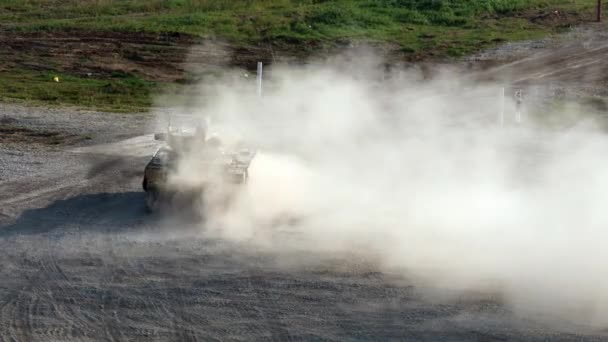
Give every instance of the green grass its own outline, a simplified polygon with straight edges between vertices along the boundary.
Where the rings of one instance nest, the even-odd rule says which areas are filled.
[[[162,88],[161,84],[145,81],[137,77],[128,75],[118,75],[109,79],[102,80],[77,77],[55,73],[43,73],[26,70],[13,70],[8,72],[0,72],[0,100],[16,102],[51,105],[70,105],[116,112],[123,112],[144,111],[152,105],[152,94]],[[59,82],[54,81],[54,77],[58,77]]]
[[[9,33],[83,30],[97,31],[144,32],[176,32],[201,37],[218,37],[238,46],[263,43],[272,44],[276,50],[307,51],[333,46],[338,42],[357,40],[389,43],[400,47],[402,52],[411,59],[458,57],[507,41],[539,38],[564,28],[553,24],[531,21],[518,15],[521,11],[540,10],[559,10],[590,17],[597,0],[0,0],[0,30]],[[64,82],[52,84],[42,75],[30,70],[0,71],[0,97],[7,99],[32,100],[50,103],[65,103],[86,106],[123,109],[130,108],[144,108],[151,104],[150,97],[160,86],[141,79],[136,75],[123,79],[113,78],[101,80],[64,76]]]
[[[591,9],[596,0],[332,0],[241,0],[237,1],[213,0],[0,0],[0,23],[4,29],[28,32],[77,29],[158,32],[179,32],[204,37],[221,37],[237,43],[251,43],[269,40],[295,42],[310,40],[330,41],[345,38],[378,40],[395,42],[415,50],[418,46],[410,46],[417,33],[437,30],[447,33],[454,31],[489,32],[493,35],[501,35],[504,25],[498,25],[488,18],[495,15],[506,16],[521,10],[552,7],[577,10]],[[521,24],[517,33],[525,38],[527,30],[536,31],[543,29],[529,23]],[[516,38],[507,32],[502,39]],[[463,34],[464,40],[475,36]]]

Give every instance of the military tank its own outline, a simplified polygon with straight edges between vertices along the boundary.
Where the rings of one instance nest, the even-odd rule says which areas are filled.
[[[255,155],[255,151],[240,147],[236,149],[223,146],[221,140],[216,136],[207,137],[208,120],[192,125],[192,121],[186,126],[197,127],[193,132],[183,129],[173,129],[172,120],[176,115],[169,115],[169,123],[167,132],[154,135],[155,140],[161,140],[166,143],[159,148],[145,167],[142,185],[145,192],[145,203],[148,211],[158,211],[164,204],[173,202],[177,196],[186,202],[194,202],[207,197],[205,193],[209,192],[215,194],[213,201],[217,203],[229,201],[234,189],[240,187],[248,181],[249,176],[248,169]],[[263,63],[258,61],[256,81],[258,97],[262,97],[262,80]],[[194,173],[196,177],[181,174],[184,165],[189,165],[190,173]]]
[[[142,185],[145,192],[145,207],[150,212],[156,212],[171,203],[181,207],[199,202],[206,197],[206,193],[214,193],[214,203],[227,203],[236,189],[247,183],[249,176],[248,169],[255,155],[250,149],[245,148],[231,149],[223,145],[217,134],[207,137],[205,128],[198,127],[193,133],[186,130],[169,128],[167,133],[161,133],[155,134],[155,140],[164,141],[163,145],[159,148],[145,167]]]

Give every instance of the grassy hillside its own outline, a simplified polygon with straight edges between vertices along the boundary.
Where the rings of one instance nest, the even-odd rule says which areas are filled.
[[[435,33],[437,39],[431,39],[432,43],[463,42],[463,46],[455,46],[447,52],[454,54],[467,52],[477,44],[494,40],[520,39],[543,34],[545,28],[542,22],[534,23],[524,16],[516,17],[517,12],[548,7],[574,11],[580,13],[593,7],[595,0],[336,0],[332,1],[314,0],[242,0],[238,1],[208,0],[0,0],[0,22],[4,29],[23,32],[76,29],[147,32],[177,32],[206,37],[222,37],[236,43],[251,43],[267,40],[278,42],[299,43],[312,40],[329,41],[346,38],[357,39],[373,39],[398,43],[408,50],[416,50],[431,42],[418,39],[421,33]]]
[[[268,45],[278,52],[299,50],[309,53],[349,41],[360,40],[392,44],[405,59],[416,60],[431,58],[458,57],[506,41],[536,38],[565,29],[570,25],[591,19],[596,0],[250,0],[230,1],[222,0],[0,0],[0,34],[11,36],[57,33],[85,35],[89,32],[152,33],[177,33],[194,37],[222,39],[237,47]],[[117,109],[144,108],[151,102],[147,99],[159,85],[145,75],[131,74],[117,78],[106,75],[95,77],[103,80],[80,79],[81,75],[74,74],[75,68],[56,67],[43,70],[26,66],[0,72],[0,98],[29,100],[106,107]],[[42,79],[53,72],[66,74],[64,80],[43,91],[30,91],[28,85]],[[124,93],[107,91],[113,88],[130,90],[119,107],[111,104]],[[20,49],[14,56],[21,59],[20,54],[28,54]],[[78,88],[76,84],[82,84],[82,97]]]

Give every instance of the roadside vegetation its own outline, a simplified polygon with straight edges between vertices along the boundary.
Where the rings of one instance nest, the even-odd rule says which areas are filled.
[[[85,78],[57,73],[41,72],[26,70],[13,70],[0,72],[0,101],[17,102],[36,105],[65,105],[117,112],[123,112],[146,111],[152,104],[152,96],[155,91],[159,91],[164,87],[162,83],[146,81],[133,75],[117,75],[104,79]]]
[[[116,32],[177,33],[203,38],[220,38],[235,46],[272,45],[275,50],[313,50],[353,41],[364,41],[392,44],[409,60],[456,58],[507,41],[532,39],[567,29],[570,25],[591,20],[596,0],[243,0],[239,1],[205,0],[0,0],[0,33],[10,35],[58,32]],[[26,70],[0,70],[0,97],[4,99],[20,99],[122,109],[141,107],[145,108],[151,103],[150,96],[160,85],[139,75],[129,75],[125,78],[105,77],[101,80],[62,75],[65,81],[51,86],[40,82],[52,82],[44,76],[53,70],[34,71]]]
[[[205,37],[220,37],[236,43],[254,43],[262,41],[284,42],[294,44],[312,41],[332,42],[338,39],[364,39],[386,41],[400,44],[405,49],[415,51],[433,44],[453,44],[445,52],[449,54],[462,54],[493,41],[532,38],[547,32],[551,25],[542,22],[544,18],[540,17],[535,22],[517,12],[546,8],[580,13],[593,8],[595,0],[335,0],[331,1],[315,0],[249,0],[235,1],[213,0],[23,0],[0,0],[0,21],[5,30],[28,32],[77,29],[146,32],[176,32]]]

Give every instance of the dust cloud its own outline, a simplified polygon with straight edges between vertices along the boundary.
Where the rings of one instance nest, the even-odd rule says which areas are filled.
[[[439,288],[495,292],[516,312],[550,320],[563,321],[604,329],[608,324],[608,250],[604,247],[608,237],[608,211],[604,208],[608,200],[608,144],[605,134],[591,125],[581,125],[558,132],[543,129],[525,119],[519,126],[510,121],[516,105],[508,98],[500,102],[501,85],[477,84],[455,71],[438,72],[431,80],[415,69],[384,72],[375,58],[337,59],[299,67],[273,67],[265,81],[263,98],[257,96],[253,80],[238,72],[226,72],[225,77],[198,86],[201,101],[183,110],[211,121],[210,132],[216,132],[227,145],[245,144],[258,150],[250,168],[250,180],[228,208],[205,213],[204,233],[248,244],[280,254],[295,250],[322,253],[368,256],[382,269],[401,272],[413,281]],[[502,106],[507,118],[505,126],[497,125]],[[203,173],[191,168],[187,180]]]

